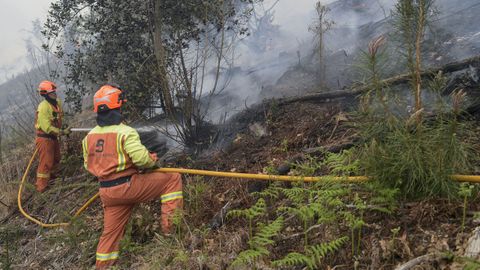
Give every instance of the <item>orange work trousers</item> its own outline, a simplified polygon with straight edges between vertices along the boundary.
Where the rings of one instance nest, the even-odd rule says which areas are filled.
[[[170,233],[172,229],[172,219],[177,209],[181,211],[183,205],[182,184],[181,175],[177,173],[170,173],[153,172],[142,174],[134,174],[129,182],[113,187],[100,188],[100,197],[102,201],[104,212],[104,228],[97,247],[96,258],[96,269],[105,269],[115,264],[119,256],[120,242],[124,234],[126,224],[127,224],[133,208],[137,203],[148,202],[157,199],[161,199],[161,224],[163,233]]]
[[[49,138],[37,137],[35,143],[38,149],[39,159],[39,164],[37,169],[36,182],[36,190],[40,192],[44,192],[47,186],[50,179],[54,177],[54,175],[57,171],[61,156],[60,155],[60,144],[58,140],[51,139]]]

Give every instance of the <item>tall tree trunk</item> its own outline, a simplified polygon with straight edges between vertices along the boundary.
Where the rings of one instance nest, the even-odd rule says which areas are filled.
[[[161,93],[163,98],[165,113],[171,117],[175,116],[174,115],[174,104],[169,85],[167,71],[167,67],[166,63],[167,59],[166,51],[163,43],[162,36],[162,11],[161,6],[162,0],[154,0],[154,34],[153,38],[154,46],[154,51],[157,62],[158,75],[160,81]]]

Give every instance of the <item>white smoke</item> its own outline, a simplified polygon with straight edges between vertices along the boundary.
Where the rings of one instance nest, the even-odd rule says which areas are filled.
[[[266,88],[271,89],[288,69],[293,67],[306,58],[311,61],[314,44],[313,33],[309,31],[309,27],[314,24],[317,15],[315,10],[316,0],[303,0],[299,1],[285,0],[265,0],[262,6],[256,7],[250,27],[251,35],[237,43],[235,49],[235,60],[232,67],[224,75],[228,76],[229,83],[224,91],[216,101],[210,104],[208,119],[217,122],[234,114],[253,104],[260,102]],[[390,10],[394,4],[393,0],[329,0],[320,2],[330,7],[327,20],[334,22],[333,29],[325,36],[326,47],[330,54],[340,50],[351,52],[357,47],[358,31],[359,26],[381,20],[390,14]],[[291,94],[302,94],[299,92]]]

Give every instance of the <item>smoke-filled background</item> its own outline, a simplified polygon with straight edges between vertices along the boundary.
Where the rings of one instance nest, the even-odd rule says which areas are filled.
[[[318,21],[314,0],[290,1],[267,0],[262,6],[257,8],[250,24],[250,35],[236,44],[235,61],[222,75],[229,78],[225,91],[218,95],[210,110],[210,119],[215,122],[227,115],[232,115],[265,98],[294,96],[313,92],[344,89],[360,78],[355,67],[358,63],[361,51],[366,49],[368,42],[379,35],[387,36],[391,49],[391,62],[398,62],[400,57],[394,43],[396,37],[392,34],[391,13],[396,1],[390,0],[354,0],[320,1],[328,7],[327,20],[332,22],[332,27],[324,35],[326,80],[322,88],[318,88],[318,60],[314,50],[317,44],[314,33],[308,29]],[[427,34],[427,52],[424,61],[425,66],[439,65],[473,56],[479,53],[480,37],[480,26],[469,23],[480,10],[480,2],[475,0],[454,1],[448,0],[438,0]],[[403,70],[396,70],[392,63],[392,73],[399,73]]]
[[[238,41],[235,47],[235,62],[223,74],[224,80],[228,81],[225,91],[217,96],[217,102],[212,103],[210,110],[210,119],[217,122],[223,117],[232,115],[241,110],[266,98],[300,95],[310,91],[319,90],[314,87],[317,83],[316,74],[314,68],[316,56],[314,52],[317,43],[314,33],[310,30],[314,24],[318,22],[318,16],[315,9],[317,1],[313,0],[291,1],[284,1],[268,0],[256,8],[250,24],[250,36]],[[333,70],[335,74],[326,74],[336,76],[328,81],[336,81],[338,85],[328,84],[328,88],[340,89],[351,81],[337,75],[347,72],[351,62],[350,58],[357,50],[360,43],[360,27],[366,25],[372,25],[389,17],[395,1],[383,0],[342,0],[340,1],[322,1],[321,3],[328,6],[327,20],[333,23],[332,28],[325,34],[325,50],[328,55],[336,54],[340,55],[339,62],[328,64],[337,66]]]
[[[266,98],[302,95],[306,93],[345,89],[355,81],[361,79],[355,69],[360,52],[365,49],[370,40],[380,35],[387,36],[393,54],[390,58],[393,64],[401,57],[395,54],[391,22],[391,11],[397,1],[391,0],[353,0],[321,1],[322,5],[327,5],[329,10],[325,18],[332,23],[331,29],[325,33],[325,54],[324,58],[325,74],[325,81],[320,88],[318,78],[319,62],[314,50],[317,44],[314,33],[309,30],[319,20],[315,10],[316,0],[265,0],[263,4],[255,7],[249,26],[249,36],[235,40],[231,63],[221,67],[221,80],[223,91],[218,92],[208,106],[207,119],[217,123],[229,118],[236,113]],[[471,23],[480,11],[480,2],[476,0],[438,0],[436,3],[437,11],[427,33],[426,49],[424,64],[428,66],[440,65],[480,53],[480,26]],[[10,105],[6,101],[16,96],[8,95],[11,89],[23,88],[28,80],[33,85],[41,78],[43,74],[18,76],[0,85],[0,110]],[[32,52],[39,59],[41,41],[37,31],[42,22],[36,22],[36,28],[20,31],[24,40],[28,41],[27,51]],[[8,63],[8,70],[19,70]],[[7,20],[10,14],[5,14],[2,19]],[[392,73],[401,73],[403,70],[393,70]],[[0,66],[6,68],[6,63],[0,62]],[[16,60],[15,63],[33,62]],[[32,58],[30,53],[25,59]],[[2,74],[9,77],[13,74]],[[212,85],[213,78],[209,78]]]

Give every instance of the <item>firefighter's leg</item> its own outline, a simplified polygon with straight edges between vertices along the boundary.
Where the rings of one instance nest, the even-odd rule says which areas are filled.
[[[180,174],[173,174],[171,181],[167,185],[166,189],[164,193],[161,197],[161,217],[162,231],[165,235],[172,232],[172,220],[175,214],[181,214],[183,206],[182,182]]]
[[[170,173],[152,172],[154,173],[138,174],[132,176],[131,185],[127,196],[138,202],[145,202],[157,199],[161,199],[162,206],[161,207],[162,211],[161,215],[162,233],[170,233],[172,228],[172,219],[176,211],[181,211],[183,204],[182,184],[181,175],[177,173]]]
[[[54,141],[47,138],[36,138],[36,147],[38,148],[39,160],[39,164],[37,169],[36,186],[37,191],[44,192],[48,184],[48,182],[51,176],[51,170],[53,166],[54,160]]]
[[[51,177],[49,178],[53,179],[57,178],[59,175],[58,176],[59,170],[59,164],[61,159],[60,146],[60,142],[61,141],[57,140],[52,142],[54,142],[54,159],[51,172]]]
[[[104,204],[104,228],[97,247],[96,256],[96,269],[105,269],[115,264],[119,256],[120,242],[124,234],[126,224],[127,224],[133,208],[133,205],[125,205],[105,206]]]

